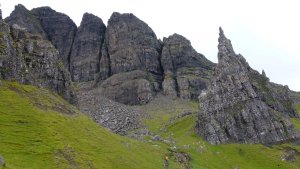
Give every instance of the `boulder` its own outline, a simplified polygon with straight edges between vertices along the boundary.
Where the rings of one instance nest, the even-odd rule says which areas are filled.
[[[103,82],[100,87],[101,95],[110,99],[116,101],[120,103],[131,105],[141,104],[145,104],[149,102],[155,95],[154,89],[154,85],[151,81],[152,78],[151,75],[144,71],[136,70],[135,71],[120,73],[114,75],[110,77]]]
[[[200,110],[196,127],[197,133],[209,142],[213,144],[228,143],[255,143],[270,144],[287,141],[298,137],[299,135],[292,124],[289,120],[290,115],[294,116],[293,108],[288,103],[292,100],[286,94],[286,90],[269,82],[267,77],[259,73],[251,68],[243,56],[234,52],[230,40],[226,38],[221,27],[220,29],[218,51],[218,64],[210,81],[207,90],[203,91],[199,97],[200,105]]]
[[[0,164],[2,168],[5,168],[6,167],[6,163],[4,158],[0,153]]]

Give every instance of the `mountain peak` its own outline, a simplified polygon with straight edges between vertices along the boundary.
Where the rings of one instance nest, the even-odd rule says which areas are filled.
[[[218,53],[218,57],[219,63],[223,63],[225,60],[226,62],[228,61],[235,57],[236,55],[234,51],[230,40],[226,38],[226,37],[224,33],[224,32],[220,26],[219,30],[219,34],[218,43],[219,41],[218,48],[219,52]]]

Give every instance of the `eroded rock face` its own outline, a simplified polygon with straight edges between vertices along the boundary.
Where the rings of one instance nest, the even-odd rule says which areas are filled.
[[[62,13],[57,12],[49,7],[40,7],[32,10],[31,11],[32,13],[40,22],[49,39],[52,43],[58,50],[61,57],[65,66],[65,67],[69,69],[70,52],[71,52],[72,45],[77,29],[77,27],[75,23],[66,15]]]
[[[202,90],[205,89],[214,64],[208,60],[201,54],[197,53],[193,48],[189,40],[182,36],[177,34],[175,34],[167,38],[164,38],[163,43],[164,44],[161,56],[161,63],[164,70],[164,74],[163,89],[164,94],[174,97],[178,96],[185,99],[197,99]]]
[[[101,95],[117,102],[129,105],[144,104],[148,103],[154,96],[155,93],[153,83],[151,83],[150,75],[146,72],[145,71],[135,70],[136,71],[127,72],[116,74],[110,77],[103,82],[100,87],[100,91]]]
[[[290,104],[290,99],[287,88],[270,83],[267,77],[252,69],[245,60],[242,55],[236,55],[229,40],[225,37],[220,27],[220,33],[218,49],[219,49],[218,58],[219,62],[212,78],[206,91],[201,94],[199,98],[200,102],[200,111],[196,127],[197,133],[213,144],[227,143],[231,142],[246,143],[259,143],[268,144],[290,140],[299,137],[288,117],[296,116]]]
[[[91,14],[85,13],[83,16],[81,24],[78,29],[76,35],[72,49],[70,60],[70,71],[72,75],[72,79],[77,82],[83,82],[90,81],[94,80],[97,73],[99,73],[99,68],[102,43],[103,43],[106,27],[101,19]]]
[[[155,34],[149,26],[132,14],[122,14],[114,12],[109,20],[105,35],[104,45],[102,47],[102,54],[100,64],[100,71],[98,81],[100,81],[103,93],[107,97],[116,101],[127,104],[139,104],[148,102],[152,95],[152,94],[159,90],[162,77],[162,71],[160,65],[160,60],[159,60],[161,48],[161,43],[157,39]],[[147,75],[139,75],[136,78],[137,72],[142,72]],[[107,85],[114,82],[118,80],[118,84]],[[127,79],[123,78],[122,75],[126,75]]]
[[[44,87],[48,88],[62,96],[71,103],[76,104],[76,97],[72,87],[70,75],[68,71],[64,67],[62,62],[59,58],[59,53],[52,44],[48,41],[35,34],[28,33],[25,29],[15,24],[11,28],[4,22],[0,20],[0,42],[1,46],[0,51],[0,78],[7,80],[12,80],[17,81],[24,84],[29,84],[37,86]]]
[[[39,35],[43,37],[45,39],[47,39],[47,36],[42,27],[39,21],[30,11],[26,9],[23,5],[19,4],[20,5],[16,5],[14,10],[10,15],[10,16],[5,19],[5,22],[12,26],[12,25],[16,24],[23,28],[25,28],[29,33]]]
[[[0,20],[2,20],[2,10],[0,8]]]
[[[132,14],[122,14],[114,12],[109,20],[105,37],[105,41],[107,46],[108,54],[110,58],[111,74],[116,74],[122,72],[126,72],[136,70],[145,70],[157,74],[161,74],[160,66],[159,61],[159,53],[161,46],[157,39],[155,34],[149,26],[145,23]]]

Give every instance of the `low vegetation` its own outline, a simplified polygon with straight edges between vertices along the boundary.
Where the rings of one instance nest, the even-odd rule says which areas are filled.
[[[214,169],[220,168],[229,169],[239,168],[246,169],[262,168],[263,169],[291,169],[300,168],[300,146],[292,143],[284,144],[280,145],[266,146],[259,144],[234,144],[212,145],[208,143],[195,134],[194,128],[197,117],[196,113],[177,119],[171,123],[166,119],[172,120],[174,116],[178,116],[178,113],[188,111],[198,111],[198,107],[192,102],[189,103],[190,106],[184,106],[187,105],[186,101],[175,100],[166,104],[162,107],[152,106],[152,109],[156,111],[159,114],[155,114],[148,105],[144,106],[149,114],[150,114],[149,119],[145,120],[145,124],[149,126],[151,132],[160,135],[163,139],[174,140],[174,143],[169,146],[179,152],[184,152],[190,155],[190,167],[196,169],[205,169],[209,168]],[[292,120],[298,124],[298,129],[300,130],[300,119],[294,119]],[[169,108],[174,109],[173,112],[169,112],[165,109]],[[298,106],[298,110],[300,113],[300,106]],[[158,116],[162,117],[159,121]]]
[[[300,147],[291,143],[268,147],[257,144],[252,145],[240,144],[210,145],[195,134],[194,127],[197,117],[198,103],[179,100],[155,100],[147,105],[138,107],[149,115],[144,120],[144,124],[149,127],[151,132],[161,137],[161,141],[155,141],[148,137],[143,142],[113,134],[95,123],[57,95],[52,93],[47,90],[11,82],[2,82],[0,89],[0,152],[6,162],[6,168],[10,169],[71,168],[140,169],[156,169],[163,168],[163,158],[166,153],[170,158],[169,169],[183,169],[183,164],[174,157],[172,152],[186,153],[190,158],[189,167],[196,169],[238,168],[247,169],[260,168],[269,169],[292,169],[300,167],[300,160],[299,155]],[[293,119],[294,124],[300,124],[299,119]],[[192,112],[184,116],[180,116],[183,112]]]
[[[69,168],[87,168],[116,169],[120,168],[125,169],[144,169],[163,168],[163,156],[167,151],[166,147],[156,145],[148,144],[117,135],[113,134],[95,123],[66,102],[61,97],[46,90],[30,86],[7,82],[3,82],[0,91],[0,153],[5,159],[7,169],[21,169],[60,168],[64,169]]]

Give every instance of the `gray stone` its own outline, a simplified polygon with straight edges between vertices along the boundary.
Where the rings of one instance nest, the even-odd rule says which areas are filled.
[[[157,39],[155,34],[149,26],[132,14],[122,14],[114,12],[109,20],[105,35],[105,39],[101,49],[100,71],[96,81],[101,84],[102,92],[105,96],[112,100],[126,104],[143,104],[149,102],[155,93],[159,91],[161,87],[162,73],[159,60],[161,48],[161,43]]]
[[[0,20],[2,20],[2,10],[0,8]]]
[[[256,143],[269,144],[286,141],[297,138],[299,136],[294,127],[287,117],[294,116],[293,109],[289,103],[290,99],[285,90],[280,86],[270,83],[267,78],[251,68],[242,55],[235,54],[230,41],[225,36],[220,27],[218,62],[219,61],[207,90],[201,94],[199,98],[200,102],[200,110],[196,127],[197,133],[211,143],[215,144],[235,142],[242,143]]]
[[[89,13],[84,13],[81,23],[77,31],[72,48],[72,52],[70,58],[70,70],[72,77],[73,81],[79,82],[86,81],[93,81],[95,78],[97,73],[99,73],[99,65],[102,45],[104,38],[106,27],[101,19]]]
[[[142,116],[142,113],[136,110],[131,107],[113,101],[106,98],[102,96],[101,92],[98,88],[94,88],[90,90],[83,90],[78,93],[78,97],[79,109],[90,117],[96,122],[102,126],[108,128],[113,132],[122,135],[127,135],[131,131],[135,130],[140,127],[140,120]]]
[[[0,153],[0,164],[2,168],[5,168],[6,167],[6,163],[4,158]]]
[[[154,135],[156,136],[152,136],[151,139],[154,141],[161,141],[161,137],[158,135]]]
[[[193,48],[189,40],[182,36],[177,34],[173,34],[173,35],[163,39],[163,47],[161,57],[161,62],[164,72],[164,80],[162,84],[164,94],[169,96],[174,97],[178,96],[184,99],[197,99],[202,90],[206,89],[206,85],[210,76],[214,64],[208,60],[201,54],[197,53]]]
[[[65,67],[69,69],[70,54],[72,46],[77,29],[77,27],[75,23],[66,15],[62,13],[57,12],[49,7],[38,7],[40,8],[35,8],[31,10],[32,13],[40,22],[49,39],[52,43],[58,50],[59,54],[63,61]]]
[[[6,80],[17,81],[24,84],[29,84],[37,86],[44,87],[48,88],[64,97],[67,100],[76,105],[76,96],[73,90],[72,84],[69,72],[65,69],[63,63],[59,58],[59,54],[53,45],[49,41],[42,38],[33,34],[29,33],[15,24],[11,28],[4,22],[0,20],[0,42],[1,46],[3,46],[0,50],[1,55],[0,60],[0,77]]]
[[[152,79],[147,77],[150,76],[150,75],[143,71],[137,70],[135,71],[127,72],[123,73],[119,73],[112,76],[107,79],[101,84],[100,88],[102,96],[106,97],[112,100],[116,101],[120,103],[132,105],[141,104],[145,104],[149,102],[154,96],[155,95],[154,88],[153,84],[149,81]]]
[[[114,12],[110,18],[108,22],[107,28],[105,36],[105,42],[107,50],[110,60],[110,67],[112,75],[117,73],[130,71],[137,70],[144,70],[156,74],[162,74],[159,61],[161,46],[160,42],[157,39],[155,34],[149,26],[145,23],[132,14],[122,14]]]
[[[12,26],[12,25],[16,24],[23,28],[25,28],[29,33],[34,34],[37,36],[41,36],[45,39],[47,39],[47,36],[39,21],[30,11],[26,9],[23,5],[19,4],[20,5],[16,5],[14,10],[10,15],[10,16],[5,19],[5,22]]]

